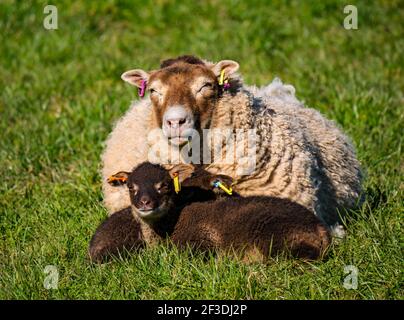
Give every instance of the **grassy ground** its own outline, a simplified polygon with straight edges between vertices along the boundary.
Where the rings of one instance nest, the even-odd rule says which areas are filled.
[[[54,1],[58,9],[58,30],[50,31],[43,28],[45,1],[34,2],[5,0],[0,3],[0,265],[0,298],[5,299],[115,299],[119,298],[144,299],[403,299],[403,134],[404,7],[400,1],[349,1],[358,7],[358,30],[344,30],[344,3],[337,1],[272,1],[200,1],[154,1],[148,4],[143,1]],[[369,197],[362,210],[352,215],[345,241],[332,249],[326,262],[307,263],[280,257],[270,261],[268,265],[246,265],[230,260],[203,259],[176,252],[163,245],[141,253],[128,260],[118,260],[102,266],[88,264],[86,254],[89,238],[108,212],[103,208],[99,168],[103,143],[115,122],[125,111],[137,92],[120,80],[120,73],[131,68],[155,69],[161,59],[191,53],[213,60],[227,58],[239,61],[246,83],[265,84],[277,76],[294,85],[300,98],[340,124],[353,139],[367,175],[365,186]],[[350,291],[343,286],[345,265],[355,265],[359,271],[358,288]],[[55,265],[59,272],[58,290],[44,289],[46,265]]]

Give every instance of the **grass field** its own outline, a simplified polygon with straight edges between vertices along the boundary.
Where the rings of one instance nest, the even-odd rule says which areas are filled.
[[[45,1],[5,1],[0,2],[0,284],[0,299],[327,299],[403,299],[403,253],[404,173],[403,150],[404,116],[404,7],[402,1],[272,1],[171,1],[85,1],[53,1],[58,9],[58,30],[46,30],[43,26]],[[352,138],[366,174],[367,201],[359,212],[352,213],[348,228],[348,236],[340,245],[333,246],[326,261],[310,263],[278,257],[265,265],[257,264],[247,265],[228,259],[203,258],[178,252],[163,245],[143,252],[126,260],[118,259],[102,266],[88,263],[86,252],[90,237],[107,214],[102,204],[100,161],[103,144],[114,123],[137,97],[136,90],[120,81],[121,72],[133,68],[156,69],[161,59],[191,53],[210,60],[231,59],[238,61],[246,83],[266,84],[276,76],[296,87],[298,97],[340,124]],[[345,30],[343,7],[349,3],[358,7],[358,30]],[[349,290],[343,286],[345,265],[352,265],[358,268],[358,288]],[[55,265],[59,273],[58,289],[44,289],[46,265]]]

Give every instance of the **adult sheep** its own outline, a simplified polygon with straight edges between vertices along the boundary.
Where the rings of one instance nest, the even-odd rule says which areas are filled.
[[[184,56],[164,61],[160,69],[149,72],[138,69],[125,72],[121,78],[134,86],[141,88],[147,84],[148,95],[142,101],[133,103],[128,112],[119,120],[107,141],[104,153],[102,174],[105,205],[111,214],[131,204],[125,188],[112,188],[107,182],[108,177],[118,171],[125,170],[129,171],[136,165],[147,160],[167,165],[167,151],[187,149],[188,136],[196,131],[203,137],[202,129],[236,129],[255,130],[254,156],[248,155],[231,163],[213,160],[206,169],[213,174],[219,173],[230,176],[236,181],[235,190],[243,196],[262,195],[285,198],[298,203],[313,211],[324,223],[336,231],[341,231],[339,208],[352,209],[360,202],[362,176],[360,166],[351,142],[333,122],[326,119],[317,111],[303,106],[294,96],[294,87],[282,85],[279,81],[261,89],[244,85],[237,72],[239,64],[230,60],[224,60],[215,64],[190,56]],[[253,159],[254,168],[246,175],[240,168]],[[224,79],[231,86],[226,91],[218,82]],[[214,148],[209,138],[207,143],[202,143],[202,149]],[[230,144],[222,143],[222,153],[230,150]],[[150,152],[157,144],[159,152]],[[240,148],[245,148],[248,143],[244,142]],[[182,152],[178,160],[183,162]],[[149,134],[157,130],[159,134]]]

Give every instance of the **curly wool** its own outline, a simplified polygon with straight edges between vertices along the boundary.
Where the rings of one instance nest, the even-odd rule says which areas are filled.
[[[219,99],[212,117],[211,128],[256,129],[257,139],[255,170],[251,174],[243,176],[239,175],[239,164],[213,163],[206,168],[211,173],[229,175],[238,182],[233,188],[243,196],[262,195],[279,197],[294,201],[313,211],[324,222],[330,227],[340,222],[338,208],[354,208],[359,202],[362,190],[362,173],[352,144],[335,123],[324,118],[318,111],[306,107],[296,99],[293,86],[283,84],[278,78],[269,85],[261,88],[243,85],[240,78],[233,78],[232,88]],[[139,102],[134,102],[129,110],[118,122],[107,140],[105,152],[102,157],[103,165],[102,173],[105,205],[111,213],[131,205],[126,188],[113,188],[105,181],[110,175],[123,170],[129,171],[138,164],[149,159],[148,133],[151,127],[151,101],[146,98]]]

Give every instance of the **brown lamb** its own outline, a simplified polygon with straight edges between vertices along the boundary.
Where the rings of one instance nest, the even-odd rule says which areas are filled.
[[[233,252],[247,259],[260,260],[287,250],[294,256],[306,259],[317,259],[322,257],[330,242],[330,236],[327,227],[311,212],[301,205],[285,199],[261,196],[241,197],[237,195],[226,197],[218,196],[219,190],[213,187],[213,183],[218,180],[223,183],[229,185],[232,178],[225,176],[215,176],[202,169],[194,170],[188,165],[178,165],[168,172],[163,167],[149,163],[143,163],[131,172],[119,172],[110,183],[114,185],[127,184],[132,204],[130,208],[124,209],[108,218],[98,229],[90,244],[90,257],[96,261],[103,261],[107,253],[113,254],[123,249],[133,249],[162,238],[170,237],[173,243],[180,247],[188,246],[201,251],[216,250],[226,252]],[[183,188],[177,195],[173,189],[172,176],[178,173]]]

